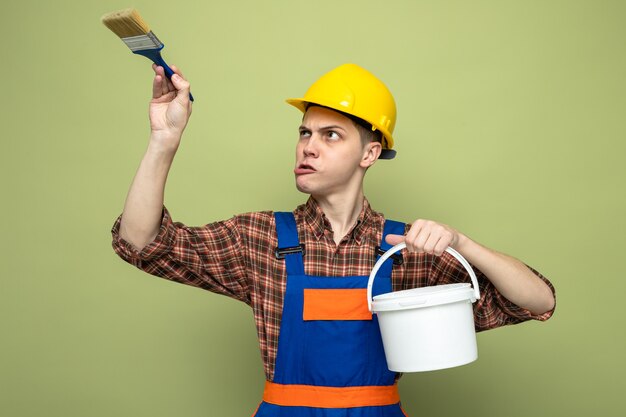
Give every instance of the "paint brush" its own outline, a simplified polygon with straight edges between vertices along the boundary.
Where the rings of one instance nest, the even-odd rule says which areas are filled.
[[[163,59],[160,52],[163,49],[164,45],[152,32],[136,10],[131,8],[121,10],[112,12],[102,16],[101,20],[104,25],[121,38],[121,39],[130,49],[133,53],[144,56],[153,61],[155,64],[164,68],[165,74],[170,80],[174,72],[166,63]],[[189,97],[192,102],[193,98],[190,92]]]

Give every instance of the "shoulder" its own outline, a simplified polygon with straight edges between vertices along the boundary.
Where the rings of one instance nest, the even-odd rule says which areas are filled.
[[[275,220],[275,214],[278,212],[290,212],[286,210],[265,210],[263,211],[255,211],[238,214],[226,221],[236,224],[239,228],[259,231],[264,230],[275,230],[276,221]],[[292,211],[297,222],[303,220],[305,208],[305,204],[302,204]]]
[[[255,212],[248,212],[236,215],[227,221],[234,223],[239,229],[245,230],[261,232],[265,230],[273,229],[275,223],[273,211],[259,211]]]

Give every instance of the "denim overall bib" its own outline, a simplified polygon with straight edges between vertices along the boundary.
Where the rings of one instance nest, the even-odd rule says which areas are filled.
[[[367,276],[327,277],[305,275],[301,248],[293,213],[277,213],[275,215],[278,241],[277,258],[285,257],[287,280],[279,338],[274,380],[266,383],[263,400],[253,417],[407,417],[401,408],[394,372],[388,370],[377,319],[367,308]],[[373,295],[391,292],[391,274],[393,261],[390,257],[380,269],[374,282]],[[387,250],[390,246],[385,241],[385,236],[390,233],[404,235],[404,224],[386,220],[380,249]]]

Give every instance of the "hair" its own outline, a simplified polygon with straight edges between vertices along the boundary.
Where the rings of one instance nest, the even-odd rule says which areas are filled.
[[[374,130],[372,124],[362,119],[350,114],[325,106],[313,103],[308,103],[306,106],[305,111],[312,107],[319,107],[328,109],[336,112],[350,119],[353,123],[359,133],[362,144],[364,146],[372,142],[377,142],[382,143],[382,132],[377,129]]]

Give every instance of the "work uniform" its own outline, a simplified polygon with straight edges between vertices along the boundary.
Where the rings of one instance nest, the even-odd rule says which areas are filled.
[[[296,363],[295,367],[288,364],[283,357],[283,343],[283,312],[296,308],[287,292],[293,289],[297,280],[287,279],[288,259],[277,259],[275,249],[290,243],[278,243],[275,212],[257,212],[240,214],[226,220],[193,227],[173,221],[169,211],[164,207],[160,229],[154,241],[139,250],[119,236],[120,215],[112,226],[113,248],[120,257],[145,272],[177,282],[197,287],[242,301],[251,307],[255,320],[266,379],[277,384],[295,383],[301,379],[286,379],[285,369],[300,373],[304,362]],[[366,198],[363,202],[363,208],[354,226],[337,245],[334,241],[332,228],[318,204],[312,197],[293,212],[296,222],[300,244],[305,244],[303,257],[305,274],[300,270],[289,273],[294,276],[333,277],[323,280],[305,279],[313,290],[318,282],[343,281],[347,277],[368,275],[376,260],[376,246],[384,244],[384,227],[388,224],[383,215],[372,210]],[[421,253],[403,252],[403,264],[396,264],[389,272],[381,271],[379,277],[392,276],[391,288],[395,291],[418,287],[470,281],[467,273],[454,258],[445,254],[440,257]],[[482,298],[474,304],[476,330],[481,331],[532,319],[545,321],[552,315],[552,311],[537,316],[505,299],[481,272],[476,269]],[[383,378],[372,384],[373,378],[379,374],[359,375],[358,380],[346,385],[358,386],[383,385],[389,382]],[[315,380],[305,380],[298,385],[334,386],[325,379],[331,372],[318,373]],[[310,320],[300,325],[325,323],[321,320]],[[548,280],[535,271],[537,275],[552,288]],[[376,285],[383,285],[385,280],[377,278]],[[332,320],[331,327],[342,321]],[[360,367],[362,372],[371,372],[364,367]],[[376,291],[385,292],[381,288],[377,286]]]
[[[277,256],[285,258],[287,273],[287,280],[274,378],[272,382],[266,382],[263,400],[255,417],[276,417],[280,416],[301,417],[399,417],[405,416],[400,406],[395,373],[388,370],[377,320],[368,310],[366,290],[369,276],[324,277],[306,275],[296,223],[292,213],[275,213],[278,242]],[[388,259],[380,269],[373,287],[373,295],[391,292],[391,274],[393,259]],[[388,234],[404,234],[405,225],[401,223],[386,220],[381,246],[383,250],[390,248],[383,238]]]

